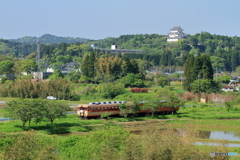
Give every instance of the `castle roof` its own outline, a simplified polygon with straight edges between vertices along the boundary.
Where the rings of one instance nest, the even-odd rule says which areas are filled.
[[[179,26],[175,26],[170,30],[184,30]]]

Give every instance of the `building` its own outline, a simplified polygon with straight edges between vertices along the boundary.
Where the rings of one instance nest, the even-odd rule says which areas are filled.
[[[113,54],[117,54],[132,53],[143,53],[143,51],[142,50],[138,50],[124,49],[118,49],[118,46],[116,45],[111,45],[111,49],[101,49],[99,50],[107,53],[108,53],[108,52]]]
[[[174,26],[171,30],[171,31],[168,36],[167,38],[167,42],[176,42],[180,39],[186,38],[185,37],[185,35],[182,28],[179,26]]]

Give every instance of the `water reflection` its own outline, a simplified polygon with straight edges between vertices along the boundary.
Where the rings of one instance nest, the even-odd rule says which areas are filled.
[[[3,121],[14,120],[11,118],[0,117],[0,121]]]
[[[240,141],[240,132],[234,131],[209,131],[199,130],[197,134],[195,136],[196,138],[209,139],[225,140],[236,141]],[[179,137],[180,136],[184,135],[184,130],[180,129],[174,129],[173,131],[177,133],[178,133]],[[131,134],[141,135],[142,134],[142,130],[133,130],[135,131],[130,131]]]
[[[210,139],[216,139],[225,140],[236,141],[240,141],[240,132],[232,131],[199,131],[197,137],[197,138]]]

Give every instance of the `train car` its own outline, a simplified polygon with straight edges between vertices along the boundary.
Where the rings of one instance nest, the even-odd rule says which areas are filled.
[[[86,119],[91,118],[95,118],[99,117],[103,114],[105,113],[109,113],[109,116],[120,116],[120,104],[126,104],[127,106],[131,106],[132,104],[125,101],[114,101],[110,102],[91,102],[88,104],[80,104],[77,108],[77,115],[82,118]],[[156,111],[157,114],[167,114],[172,113],[172,108],[168,107],[158,107]],[[139,113],[143,115],[151,112],[150,111],[149,109],[144,109],[146,110],[140,110]],[[174,108],[173,112],[175,112],[179,110],[179,108]],[[140,106],[143,106],[145,102],[140,102]],[[165,103],[163,102],[158,102],[161,103]],[[131,114],[130,112],[129,114]]]

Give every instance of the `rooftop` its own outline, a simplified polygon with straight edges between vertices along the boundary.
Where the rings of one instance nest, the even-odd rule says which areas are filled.
[[[175,26],[170,30],[184,30],[179,26]]]

